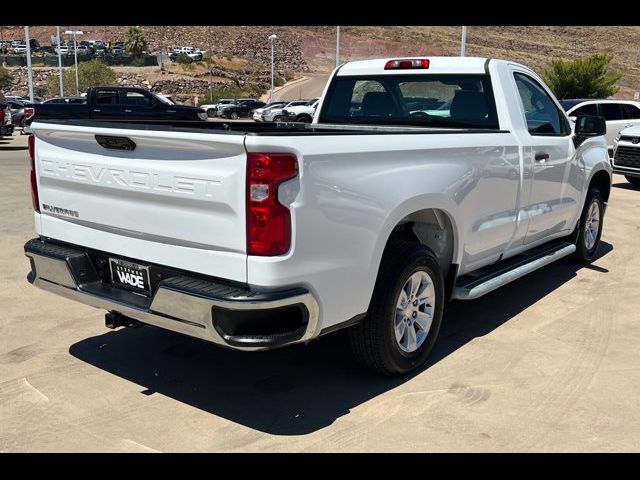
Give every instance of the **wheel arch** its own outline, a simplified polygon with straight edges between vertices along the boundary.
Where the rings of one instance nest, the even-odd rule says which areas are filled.
[[[593,172],[589,181],[588,189],[595,187],[599,189],[602,194],[605,204],[607,203],[611,192],[612,176],[608,171],[603,168],[597,170]]]
[[[456,278],[461,254],[461,247],[462,237],[456,220],[456,206],[450,199],[439,197],[423,196],[406,201],[389,215],[374,251],[374,256],[372,264],[375,270],[370,273],[375,282],[378,277],[382,258],[389,243],[397,238],[407,240],[415,241],[426,246],[434,252],[444,275],[447,291]],[[370,292],[373,292],[373,284]]]

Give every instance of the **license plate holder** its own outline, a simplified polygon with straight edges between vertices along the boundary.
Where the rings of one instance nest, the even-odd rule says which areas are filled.
[[[151,294],[150,278],[149,271],[149,267],[136,263],[115,258],[109,258],[112,284],[113,286],[148,296],[152,295]]]

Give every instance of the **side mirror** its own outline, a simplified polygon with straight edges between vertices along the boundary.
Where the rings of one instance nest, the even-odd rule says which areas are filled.
[[[577,121],[577,116],[569,116],[569,120],[574,123]]]
[[[600,116],[594,116],[587,115],[577,117],[574,132],[576,136],[585,138],[605,135],[606,131],[606,123],[604,117]]]

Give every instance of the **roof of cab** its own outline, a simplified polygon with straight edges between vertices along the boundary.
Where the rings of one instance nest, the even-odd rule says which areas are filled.
[[[349,62],[341,66],[337,74],[339,76],[391,74],[452,73],[471,74],[486,73],[485,66],[488,59],[479,57],[449,57],[427,56],[414,56],[412,57],[393,57]],[[384,70],[385,65],[389,60],[412,59],[424,59],[429,59],[429,65],[428,69],[422,69]]]

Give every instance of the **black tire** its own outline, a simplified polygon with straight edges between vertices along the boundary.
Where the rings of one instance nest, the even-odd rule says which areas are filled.
[[[237,120],[238,118],[238,114],[237,112],[233,112],[230,114],[230,118],[234,120]]]
[[[626,180],[631,184],[635,186],[640,187],[640,177],[625,176]]]
[[[573,260],[583,263],[588,263],[594,260],[596,252],[598,248],[601,236],[603,226],[604,210],[604,201],[601,193],[599,189],[592,187],[588,192],[583,209],[577,228],[575,240],[576,250],[573,255]],[[594,201],[598,205],[599,221],[595,243],[588,249],[585,238],[585,231],[589,217],[589,212]]]
[[[436,341],[442,320],[444,301],[444,282],[441,269],[432,251],[421,244],[405,241],[394,241],[386,247],[367,317],[361,322],[349,330],[350,347],[358,362],[377,373],[389,376],[406,374],[424,364]],[[396,303],[401,291],[409,277],[417,271],[425,271],[432,278],[435,295],[435,307],[433,311],[433,321],[425,339],[420,347],[411,354],[402,350],[395,337],[394,325],[396,313]]]
[[[312,121],[312,120],[309,116],[305,115],[300,115],[296,120],[296,122],[305,123],[311,123]]]
[[[215,117],[215,110],[211,108],[210,108],[206,111],[208,118],[212,118]]]
[[[277,115],[279,116],[274,117],[273,121],[276,122],[281,122],[283,118],[281,115]]]

